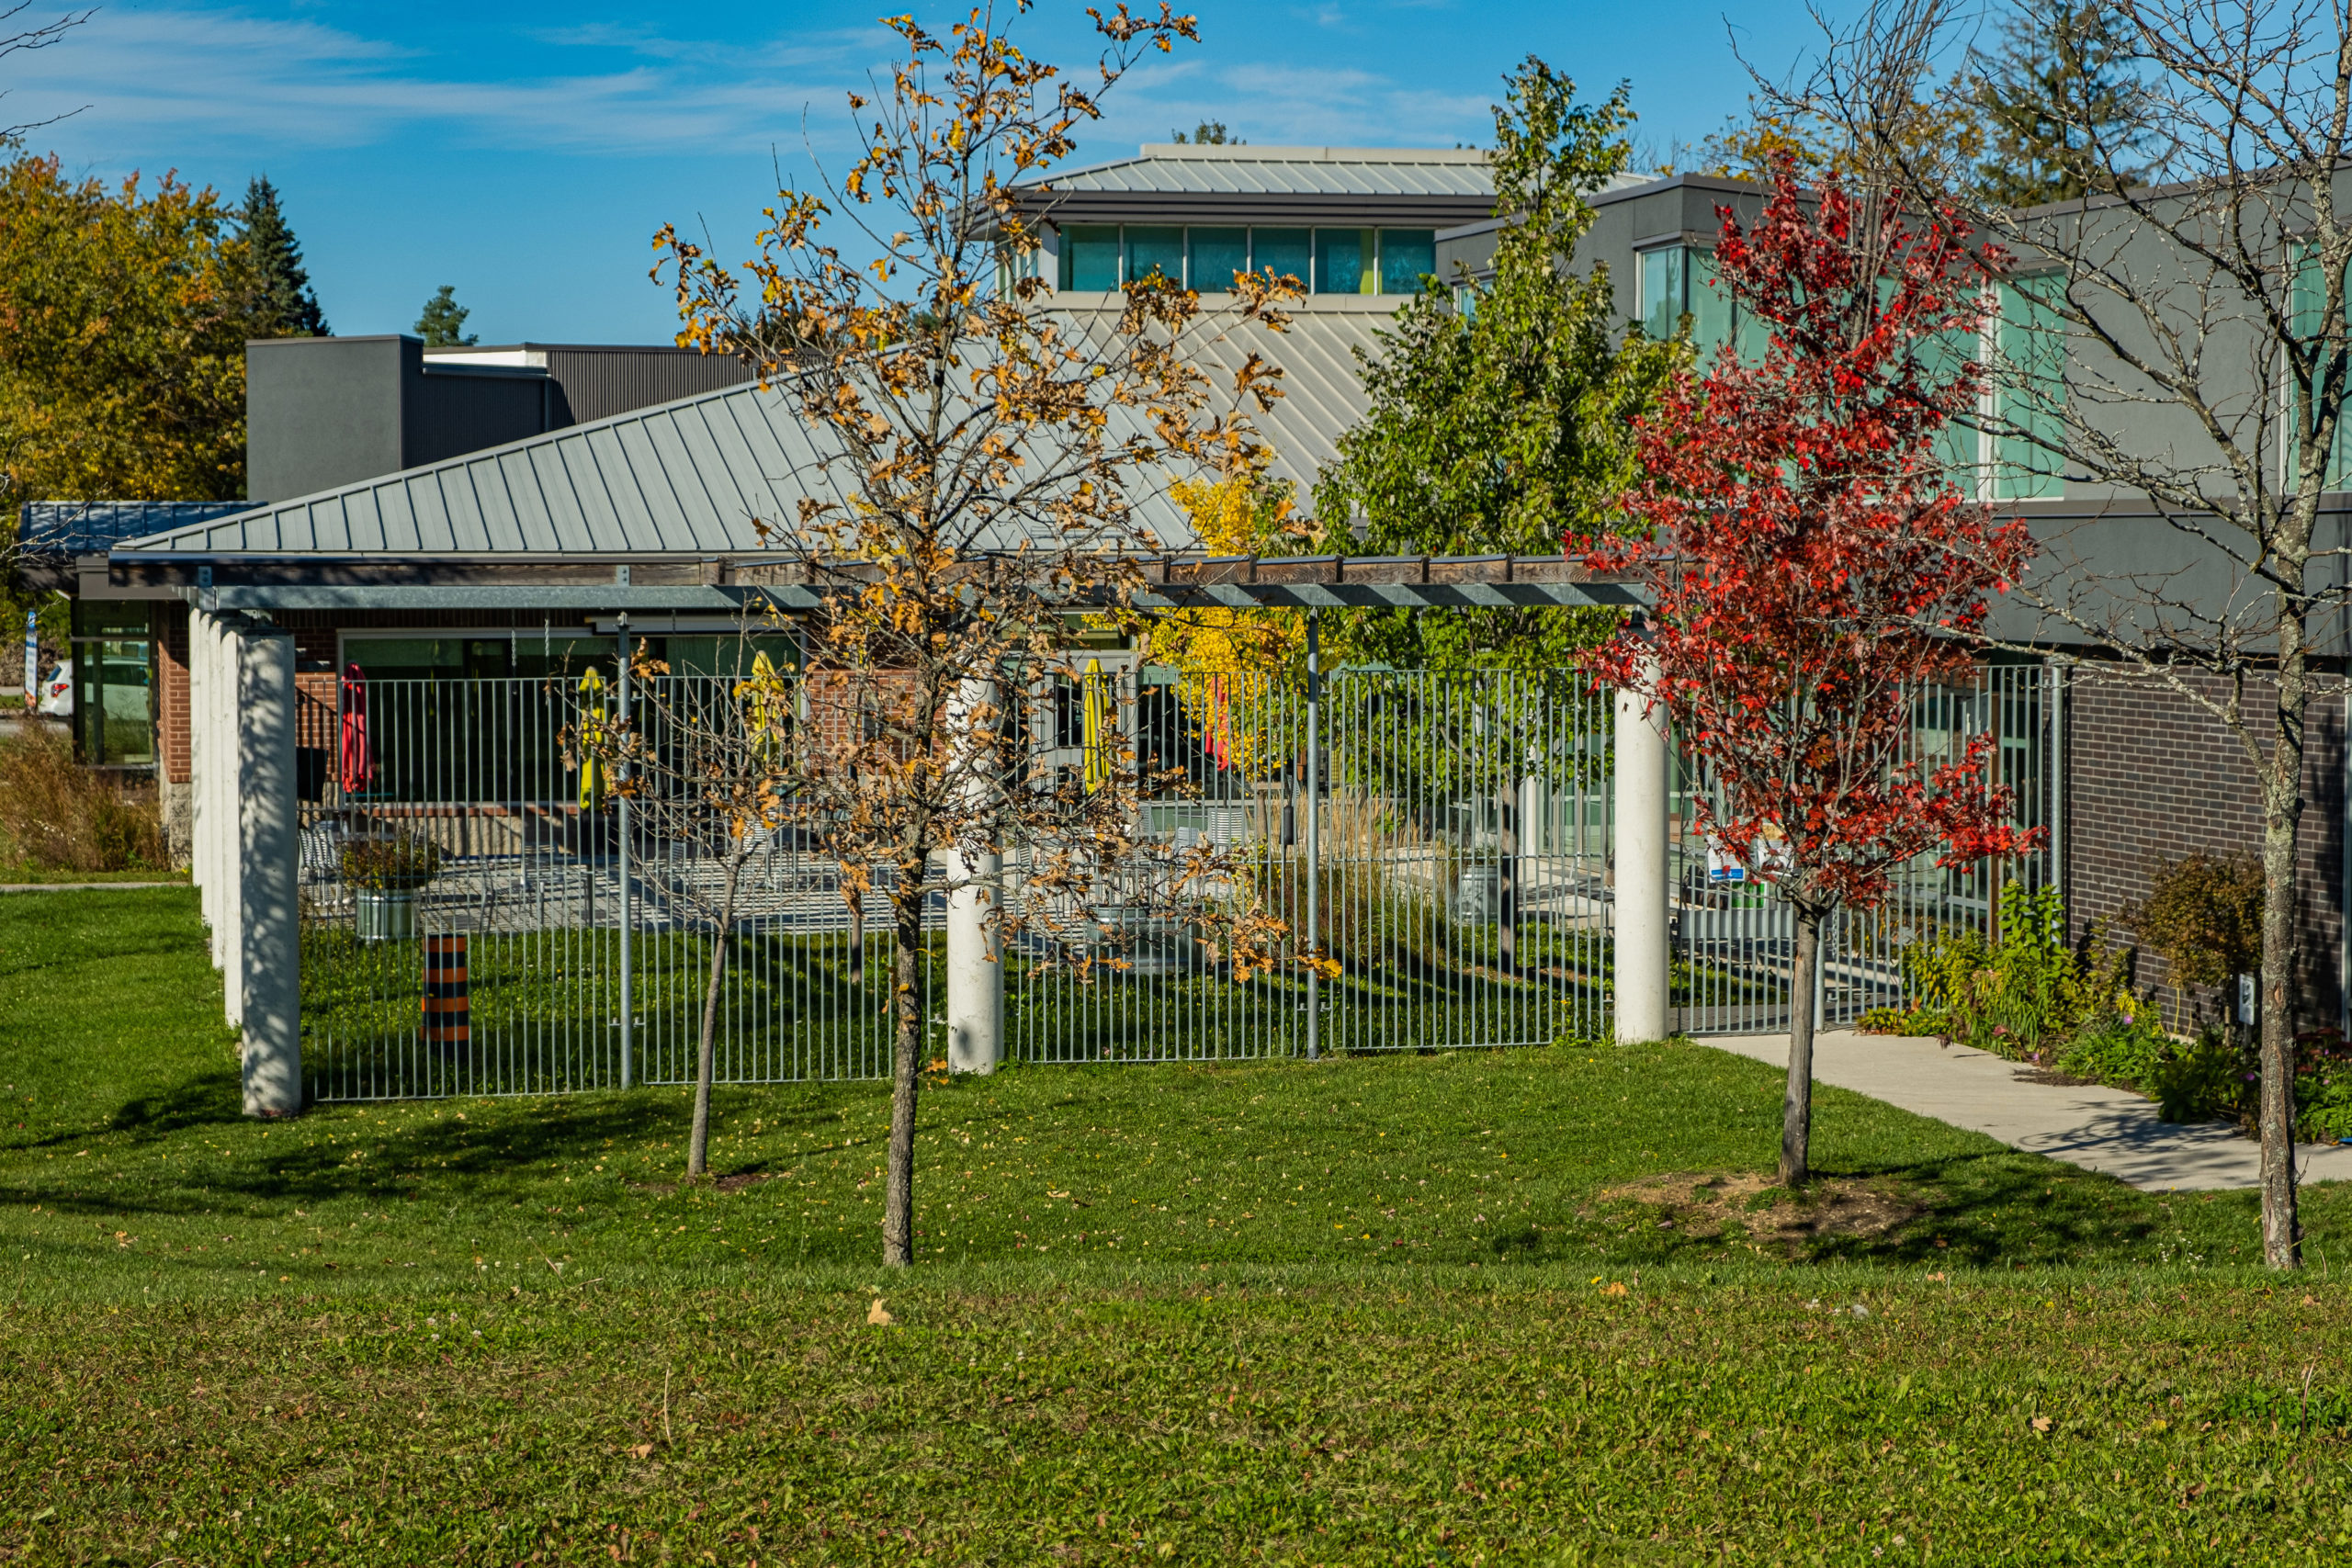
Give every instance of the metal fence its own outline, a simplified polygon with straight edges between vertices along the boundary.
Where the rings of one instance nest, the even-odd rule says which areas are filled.
[[[1611,704],[1570,677],[1350,671],[1306,681],[1179,681],[1132,665],[1069,687],[1049,681],[1028,693],[1022,728],[1032,768],[1085,770],[1090,747],[1131,746],[1144,773],[1179,778],[1141,803],[1145,830],[1183,847],[1206,839],[1230,867],[1210,905],[1265,914],[1330,961],[1321,976],[1294,965],[1239,976],[1211,929],[1147,899],[1083,911],[1113,962],[1078,968],[1030,939],[1005,953],[1006,1052],[1027,1062],[1204,1060],[1525,1044],[1608,1033],[1611,914]],[[572,765],[559,737],[622,717],[621,694],[602,671],[548,678],[374,680],[302,716],[302,1031],[307,1090],[315,1100],[542,1092],[690,1080],[711,947],[717,863],[706,841],[626,829],[602,779]],[[891,1061],[888,871],[853,906],[841,865],[799,836],[780,831],[759,840],[744,874],[719,1005],[716,1073],[729,1084],[886,1077]],[[1685,760],[1670,837],[1677,1019],[1691,1033],[1774,1032],[1787,1024],[1793,920],[1769,885],[1724,879],[1695,830],[1696,777]],[[2054,881],[2058,844],[2019,863],[1955,873],[1916,864],[1883,909],[1843,913],[1826,934],[1822,1020],[1834,1025],[1904,998],[1904,950],[1949,931],[1991,929],[2004,880]],[[2059,688],[2041,667],[1998,667],[1917,700],[1914,745],[1930,761],[1989,732],[2026,826],[2058,827]],[[652,716],[733,701],[727,679],[672,675],[634,716],[657,745]],[[944,907],[932,900],[919,969],[933,1056],[945,1055],[935,970],[944,958]],[[432,846],[413,876],[368,878],[367,847],[390,840]],[[1017,845],[1008,856],[1009,898],[1027,898]]]
[[[2048,829],[2045,846],[2027,856],[1956,870],[1939,869],[1926,856],[1898,874],[1894,895],[1875,909],[1843,909],[1824,928],[1818,1018],[1826,1028],[1850,1024],[1872,1008],[1903,1006],[1906,993],[1904,953],[1959,930],[1990,934],[1998,921],[2001,888],[2012,879],[2030,889],[2056,884],[2058,871],[2063,731],[2060,672],[2037,664],[1983,666],[1969,683],[1934,688],[1913,698],[1911,755],[1928,768],[1957,759],[1972,737],[1992,736],[1999,782],[2013,791],[2018,826]],[[1675,930],[1674,994],[1679,1028],[1692,1034],[1776,1032],[1788,1028],[1794,930],[1793,912],[1774,888],[1709,860],[1709,846],[1697,831],[1694,803],[1709,786],[1686,753],[1675,802],[1671,885]]]
[[[1204,837],[1232,870],[1206,897],[1278,919],[1337,965],[1327,978],[1291,965],[1242,976],[1201,922],[1114,905],[1085,911],[1111,962],[1077,969],[1036,942],[1016,941],[1005,957],[1007,1053],[1035,1062],[1237,1058],[1539,1043],[1607,1029],[1607,706],[1563,679],[1351,672],[1326,679],[1312,704],[1303,682],[1175,682],[1132,665],[1069,688],[1047,681],[1028,694],[1023,728],[1035,770],[1084,769],[1090,747],[1131,746],[1143,772],[1170,780],[1142,804],[1145,830],[1183,847]],[[619,694],[600,671],[550,678],[373,680],[304,716],[309,794],[302,812],[303,1056],[313,1100],[539,1092],[691,1079],[718,870],[707,843],[627,828],[594,773],[574,768],[558,737],[620,718]],[[723,1083],[880,1077],[891,1062],[888,870],[854,909],[838,863],[782,831],[759,844],[744,875],[720,1004],[716,1072]],[[725,679],[665,676],[635,719],[729,701]],[[944,1053],[933,970],[943,954],[944,908],[932,901],[922,967],[932,1055]],[[368,875],[369,846],[413,843],[407,876]],[[1022,851],[1012,847],[1009,897],[1024,899]]]

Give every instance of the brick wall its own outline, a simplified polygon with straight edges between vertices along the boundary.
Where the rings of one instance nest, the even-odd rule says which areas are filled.
[[[2070,686],[2066,741],[2068,781],[2064,848],[2067,908],[2077,938],[2090,919],[2102,919],[2120,942],[2134,935],[2118,918],[2124,907],[2147,897],[2149,863],[2199,850],[2259,855],[2262,827],[2260,798],[2239,741],[2188,698],[2154,682],[2077,677]],[[2333,1026],[2339,1021],[2343,919],[2346,749],[2344,688],[2330,681],[2314,695],[2308,715],[2304,785],[2307,803],[2299,842],[2299,900],[2301,909],[2298,985],[2307,1027]],[[2224,1000],[2219,989],[2201,989],[2188,998],[2194,1018],[2217,1019]],[[2142,986],[2164,984],[2165,965],[2158,955],[2143,953],[2135,976]],[[2256,689],[2247,695],[2248,711],[2260,712],[2270,694]]]
[[[188,663],[189,654],[189,611],[184,602],[162,601],[154,606],[157,632],[157,706],[160,751],[165,783],[184,785],[191,779]]]

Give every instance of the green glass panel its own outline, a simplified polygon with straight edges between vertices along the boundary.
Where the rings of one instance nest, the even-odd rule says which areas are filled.
[[[594,667],[610,678],[617,660],[617,640],[612,637],[566,636],[534,636],[526,634],[514,641],[512,671],[517,677],[533,678],[580,674]]]
[[[1184,231],[1180,226],[1128,226],[1125,230],[1127,251],[1127,276],[1130,280],[1142,280],[1156,272],[1170,281],[1182,285],[1184,279]]]
[[[2325,306],[2324,282],[2319,265],[2308,243],[2294,246],[2295,264],[2290,302],[2291,329],[2299,338],[2315,337],[2322,332]],[[2340,420],[2324,484],[2328,489],[2346,489],[2347,474],[2352,474],[2352,429]],[[2290,467],[2294,457],[2290,450],[2286,458]]]
[[[1686,308],[1685,254],[1681,247],[1668,247],[1639,253],[1640,321],[1647,336],[1662,341],[1672,336]]]
[[[1253,270],[1263,273],[1271,269],[1274,276],[1293,277],[1301,290],[1306,289],[1313,270],[1311,231],[1305,229],[1274,229],[1260,228],[1251,230]]]
[[[1377,292],[1376,231],[1317,229],[1314,232],[1315,292],[1357,294]]]
[[[1731,297],[1718,277],[1715,260],[1711,252],[1693,250],[1688,253],[1684,263],[1688,276],[1688,309],[1693,320],[1692,340],[1701,367],[1712,366],[1720,349],[1732,339],[1733,307]]]
[[[786,674],[797,667],[797,652],[795,639],[786,636],[754,636],[747,638],[727,634],[697,637],[673,636],[667,638],[665,659],[673,675],[716,675],[741,676],[752,671],[760,655],[765,653],[773,669]]]
[[[2003,370],[1996,394],[2001,423],[2017,428],[2018,434],[2003,434],[1998,444],[1994,493],[2003,500],[2063,495],[2063,465],[2054,448],[2063,445],[2066,336],[2064,322],[2052,305],[2064,280],[2051,276],[2000,284],[1998,341]]]
[[[1077,291],[1110,291],[1120,288],[1120,231],[1114,226],[1072,226],[1063,231],[1061,255],[1061,288]]]
[[[147,603],[135,601],[74,600],[70,615],[73,637],[147,637],[150,631],[150,614]]]
[[[1435,275],[1434,231],[1390,229],[1380,231],[1380,292],[1396,294],[1418,292],[1424,276]]]
[[[1229,292],[1234,274],[1250,270],[1248,229],[1242,228],[1193,227],[1188,231],[1189,264],[1188,280],[1190,288],[1202,292]]]

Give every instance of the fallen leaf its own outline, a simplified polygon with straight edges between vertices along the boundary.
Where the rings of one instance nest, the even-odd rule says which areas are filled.
[[[642,1460],[650,1457],[653,1448],[650,1442],[632,1446],[626,1450],[632,1458]]]
[[[868,1325],[889,1325],[895,1321],[893,1315],[886,1310],[883,1300],[877,1297],[870,1305],[866,1319]]]
[[[2032,1429],[2038,1433],[2047,1433],[2052,1428],[2053,1423],[2051,1417],[2038,1416],[2032,1418],[2030,1423]]]
[[[1629,1292],[1626,1285],[1622,1282],[1612,1282],[1602,1289],[1601,1294],[1612,1296],[1624,1296]]]

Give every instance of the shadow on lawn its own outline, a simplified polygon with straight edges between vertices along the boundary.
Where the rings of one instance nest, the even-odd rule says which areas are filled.
[[[1622,1196],[1600,1198],[1559,1240],[1600,1247],[1611,1261],[1631,1264],[1758,1258],[1792,1262],[1973,1268],[2068,1263],[2103,1258],[2155,1241],[2171,1224],[2155,1198],[2088,1172],[2057,1171],[2030,1156],[2004,1152],[1817,1172],[1818,1190],[1797,1195],[1771,1188],[1757,1196],[1781,1219],[1823,1205],[1826,1191],[1870,1190],[1915,1212],[1884,1230],[1796,1235],[1747,1230],[1737,1210],[1703,1213],[1704,1225],[1689,1224],[1698,1209]],[[1499,1258],[1527,1253],[1521,1237],[1498,1235],[1490,1244]]]
[[[93,1215],[164,1215],[216,1209],[223,1199],[269,1205],[421,1196],[429,1184],[435,1201],[502,1203],[543,1201],[562,1184],[564,1168],[608,1154],[615,1145],[673,1144],[676,1177],[683,1176],[692,1103],[669,1086],[571,1096],[397,1102],[420,1117],[391,1127],[355,1116],[356,1106],[314,1107],[300,1119],[263,1123],[243,1117],[238,1074],[223,1070],[198,1074],[171,1089],[126,1100],[104,1123],[139,1149],[204,1126],[223,1128],[238,1140],[188,1186],[159,1182],[136,1195],[110,1182],[106,1189],[70,1192],[22,1184],[0,1187],[0,1202],[23,1201]],[[727,1105],[733,1095],[722,1089],[717,1127],[757,1117],[764,1134],[794,1138],[794,1145],[730,1163],[714,1162],[714,1179],[730,1191],[817,1154],[884,1145],[880,1131],[827,1139],[824,1129],[845,1128],[840,1109],[821,1102],[790,1107]],[[925,1130],[996,1128],[1008,1122],[1012,1112],[953,1104],[943,1113],[934,1092]],[[88,1132],[60,1131],[18,1150],[90,1145]],[[639,1190],[666,1194],[682,1183],[666,1181]]]

